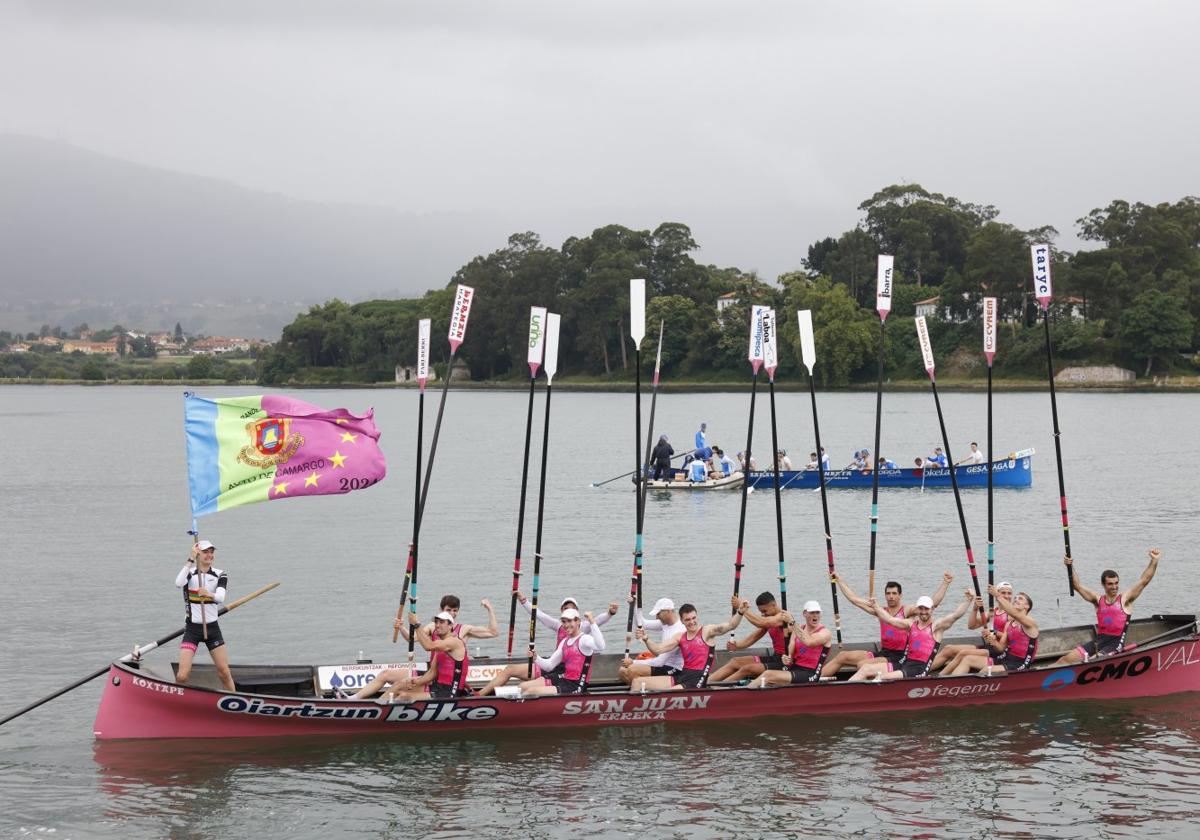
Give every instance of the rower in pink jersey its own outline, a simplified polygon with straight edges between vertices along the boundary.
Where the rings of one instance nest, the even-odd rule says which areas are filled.
[[[990,645],[987,640],[989,632],[997,639],[1003,635],[1007,628],[1009,621],[1008,615],[998,604],[989,611],[985,610],[981,597],[976,599],[976,607],[968,612],[968,630],[979,630],[983,638],[979,644],[960,644],[940,646],[937,654],[930,668],[931,673],[942,669],[947,675],[954,669],[947,664],[952,662],[954,668],[965,656],[975,656],[992,657],[998,660],[1003,657],[1004,651]],[[1011,602],[1014,596],[1013,584],[1005,581],[996,585],[995,589],[998,594]]]
[[[893,617],[880,607],[873,599],[869,600],[878,618],[908,632],[905,657],[897,667],[887,660],[877,659],[863,663],[850,681],[863,681],[871,679],[898,679],[927,676],[932,659],[944,634],[967,610],[975,601],[973,591],[967,590],[965,599],[951,615],[934,621],[932,599],[928,596],[921,596],[916,603],[916,617],[912,619]]]
[[[733,616],[723,624],[701,625],[695,605],[683,604],[678,611],[684,627],[683,633],[666,641],[657,643],[649,639],[644,628],[638,628],[637,635],[652,653],[662,654],[678,648],[682,656],[683,668],[673,675],[637,677],[633,679],[630,690],[635,692],[698,689],[707,687],[715,653],[715,640],[736,628],[749,607],[748,601],[742,601]]]
[[[367,698],[380,691],[379,702],[430,699],[446,699],[456,697],[468,692],[466,681],[469,662],[465,641],[453,632],[454,617],[444,610],[435,617],[431,631],[428,627],[420,626],[416,614],[409,614],[410,623],[418,625],[416,640],[424,649],[432,654],[428,668],[419,677],[414,677],[408,669],[386,669],[353,696],[357,699]]]
[[[791,617],[779,608],[773,593],[765,591],[755,598],[759,615],[751,611],[745,611],[745,619],[756,628],[747,636],[739,640],[730,640],[725,644],[728,651],[744,650],[753,646],[766,635],[771,641],[771,653],[765,656],[746,656],[734,657],[710,676],[709,683],[736,682],[743,679],[757,677],[766,670],[783,668],[783,657],[787,652],[787,624]],[[730,601],[735,610],[740,606],[739,599],[735,595]]]
[[[439,604],[439,611],[449,613],[455,620],[452,631],[457,636],[464,639],[475,638],[482,639],[493,638],[498,635],[498,626],[495,614],[489,600],[485,598],[481,600],[480,604],[488,614],[488,625],[484,627],[468,624],[458,623],[461,602],[459,598],[451,593],[443,596]],[[398,630],[401,637],[407,642],[409,635],[409,625],[405,619],[394,619],[393,628]],[[426,627],[432,632],[432,623]]]
[[[1099,595],[1080,583],[1070,557],[1064,558],[1064,563],[1069,568],[1074,589],[1087,601],[1096,606],[1096,639],[1086,645],[1075,648],[1059,659],[1055,664],[1071,664],[1089,660],[1095,657],[1118,653],[1123,649],[1132,605],[1155,575],[1161,555],[1160,549],[1153,548],[1148,551],[1149,563],[1134,586],[1122,594],[1118,573],[1110,569],[1103,572],[1100,580],[1105,594]]]
[[[887,622],[880,620],[880,640],[878,653],[867,650],[842,650],[822,666],[822,676],[834,676],[844,667],[852,667],[856,669],[866,662],[880,660],[896,665],[903,659],[907,638],[906,634]],[[916,614],[917,606],[901,604],[902,588],[898,581],[888,581],[884,586],[885,610],[894,618],[911,618]],[[840,576],[835,575],[834,579],[844,596],[858,608],[874,616],[874,611],[867,600],[857,595]],[[941,605],[954,576],[947,570],[943,575],[942,582],[932,596],[933,609]]]
[[[1011,601],[1000,593],[998,587],[989,586],[988,590],[996,599],[997,606],[1006,613],[1006,626],[1000,635],[989,629],[984,631],[984,638],[990,648],[1000,653],[960,654],[943,669],[943,675],[963,675],[975,671],[995,674],[1027,670],[1031,666],[1036,656],[1039,631],[1038,624],[1029,614],[1032,609],[1032,599],[1025,593],[1018,593]]]
[[[821,622],[821,607],[818,601],[808,601],[803,607],[804,625],[797,625],[794,620],[788,623],[791,633],[789,654],[783,658],[784,669],[766,671],[750,685],[754,687],[779,686],[816,682],[820,680],[822,667],[832,645],[832,633]]]
[[[587,689],[593,654],[604,651],[605,641],[590,613],[585,613],[583,618],[591,629],[589,633],[582,633],[582,620],[577,610],[569,608],[562,612],[561,621],[568,634],[559,642],[551,657],[535,657],[535,662],[545,676],[528,680],[520,684],[520,693],[525,696],[548,695],[564,695],[584,693]],[[562,670],[557,670],[561,662]]]

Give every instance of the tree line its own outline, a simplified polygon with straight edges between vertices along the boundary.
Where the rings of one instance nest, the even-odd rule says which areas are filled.
[[[662,362],[665,377],[699,382],[744,378],[750,304],[773,305],[780,313],[781,376],[800,371],[796,309],[813,309],[818,356],[816,375],[824,386],[874,380],[880,327],[874,309],[877,254],[895,255],[893,314],[885,328],[885,364],[890,378],[918,378],[924,374],[911,319],[918,301],[940,296],[942,310],[930,325],[940,368],[965,377],[981,371],[980,304],[983,295],[997,296],[1004,327],[995,369],[998,377],[1044,375],[1029,256],[1031,242],[1054,242],[1059,233],[1049,225],[1023,230],[997,220],[997,208],[942,195],[913,184],[888,186],[858,205],[863,217],[853,229],[812,242],[794,270],[770,282],[739,268],[700,264],[693,255],[699,248],[686,224],[667,221],[651,231],[608,225],[550,248],[533,232],[514,234],[503,248],[464,264],[446,286],[414,299],[349,304],[335,299],[299,315],[259,364],[260,381],[270,384],[391,380],[397,365],[415,363],[417,319],[432,318],[434,336],[446,333],[456,283],[476,288],[468,338],[458,353],[474,380],[524,377],[529,306],[541,304],[563,314],[559,367],[563,375],[609,379],[632,378],[632,354],[628,334],[628,279],[643,276],[648,283],[646,358],[652,357],[659,319],[666,323]],[[1142,371],[1192,369],[1200,338],[1200,198],[1187,198],[1154,206],[1117,200],[1078,219],[1079,236],[1099,247],[1074,253],[1056,249],[1053,266],[1056,357],[1064,362],[1136,364]],[[1072,308],[1084,312],[1084,321],[1066,317]],[[717,315],[722,296],[729,304]]]

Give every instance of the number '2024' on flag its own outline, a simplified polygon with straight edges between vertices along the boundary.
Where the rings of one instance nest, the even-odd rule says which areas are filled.
[[[208,399],[185,393],[185,427],[192,516],[197,517],[251,503],[302,496],[341,494],[369,487],[386,476],[386,461],[378,445],[380,434],[373,420],[373,409],[360,416],[341,408],[329,410],[283,395],[271,395]]]

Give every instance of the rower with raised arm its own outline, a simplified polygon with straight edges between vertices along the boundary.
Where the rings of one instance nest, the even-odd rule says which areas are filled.
[[[1005,632],[1008,622],[1008,615],[1001,606],[994,606],[990,611],[986,610],[981,597],[976,599],[976,606],[967,614],[967,629],[981,631],[983,638],[980,644],[958,644],[941,646],[930,668],[931,673],[943,668],[947,674],[951,670],[945,667],[948,663],[966,656],[976,656],[991,657],[998,660],[1004,656],[1004,650],[989,644],[987,633],[991,633],[993,639],[999,639]],[[1014,588],[1010,582],[1003,581],[995,586],[996,592],[1011,603],[1014,596]]]
[[[465,641],[453,632],[455,619],[448,611],[438,612],[431,626],[421,626],[416,614],[410,613],[408,622],[418,626],[416,640],[424,649],[432,654],[428,668],[420,676],[416,676],[408,669],[386,669],[354,695],[355,699],[367,698],[379,692],[378,702],[385,703],[397,700],[448,699],[470,692],[466,684],[469,660]]]
[[[535,657],[535,661],[544,676],[520,683],[520,693],[525,696],[580,694],[586,692],[590,676],[592,657],[605,649],[605,641],[590,612],[581,617],[577,610],[569,608],[562,612],[560,618],[568,634],[559,642],[550,657]],[[586,635],[582,630],[584,620],[591,629]]]
[[[1001,656],[972,654],[961,654],[944,669],[944,674],[961,675],[974,671],[985,672],[990,674],[1023,671],[1031,666],[1036,655],[1039,632],[1038,623],[1028,615],[1033,607],[1032,599],[1024,592],[1018,593],[1011,601],[1002,594],[997,586],[989,586],[988,590],[1006,615],[1006,625],[1003,632],[998,635],[989,629],[984,631],[984,638],[989,647],[1003,652]]]
[[[759,614],[749,611],[745,612],[745,619],[756,628],[747,636],[740,640],[730,640],[725,644],[728,651],[744,650],[750,648],[766,635],[770,636],[772,651],[768,656],[746,656],[734,657],[710,676],[709,683],[734,682],[758,676],[767,670],[784,668],[782,657],[787,653],[786,630],[790,616],[780,610],[774,595],[768,591],[764,591],[755,599]],[[738,599],[735,595],[730,601],[735,610],[741,608]]]
[[[506,684],[513,679],[526,680],[531,678],[527,661],[511,663],[503,668],[484,686],[478,692],[480,696],[492,695],[497,688]],[[567,627],[558,619],[539,608],[537,612],[537,621],[556,633],[556,643],[560,642],[570,634]],[[618,610],[618,604],[612,601],[607,609],[596,617],[595,624],[601,626],[608,622]],[[568,609],[580,610],[578,602],[573,596],[561,600],[560,613]],[[517,591],[517,600],[528,613],[533,609],[528,599],[521,591]],[[585,622],[581,630],[585,634],[591,634],[590,622]],[[543,675],[535,663],[532,676],[554,676],[549,674]]]
[[[875,660],[864,663],[849,681],[886,680],[927,676],[931,661],[945,633],[967,610],[974,603],[975,597],[971,590],[965,590],[966,598],[952,614],[934,621],[932,599],[928,596],[921,596],[917,602],[917,616],[911,620],[890,615],[872,599],[867,602],[872,604],[879,619],[907,632],[907,640],[904,659],[898,667],[885,660]]]
[[[822,677],[834,677],[844,667],[858,668],[868,661],[883,662],[898,666],[905,656],[906,636],[894,626],[880,619],[880,640],[878,653],[866,650],[843,650],[825,663],[822,669]],[[898,581],[887,581],[884,588],[885,609],[890,616],[911,619],[918,611],[915,605],[903,605],[901,601],[902,587]],[[856,594],[839,574],[832,577],[843,595],[855,606],[874,617],[876,613],[869,601]],[[932,609],[936,609],[943,601],[953,577],[949,571],[945,571],[941,583],[931,598]]]
[[[1070,651],[1054,664],[1072,664],[1089,660],[1095,657],[1120,653],[1124,647],[1132,605],[1155,575],[1162,552],[1155,547],[1148,550],[1149,562],[1136,583],[1123,594],[1120,590],[1120,581],[1117,572],[1110,569],[1101,572],[1102,596],[1080,584],[1071,557],[1065,557],[1064,562],[1070,571],[1072,584],[1076,592],[1087,601],[1096,606],[1096,639],[1086,645],[1080,646]]]
[[[494,611],[488,599],[481,599],[480,604],[488,614],[488,625],[484,627],[473,625],[458,623],[457,620],[461,605],[461,601],[456,595],[448,594],[443,596],[439,604],[439,611],[450,614],[454,620],[452,628],[453,634],[463,639],[473,638],[482,639],[493,638],[498,635],[498,625]],[[395,619],[393,624],[394,628],[399,630],[401,636],[407,641],[409,637],[408,624],[402,619]],[[432,632],[433,627],[431,623],[427,628]]]
[[[819,602],[813,600],[806,603],[803,608],[804,624],[799,625],[786,613],[791,634],[789,653],[783,659],[784,669],[764,671],[758,680],[752,681],[751,686],[778,686],[818,682],[822,674],[822,667],[832,646],[832,633],[821,622],[821,608]]]
[[[735,629],[750,605],[744,600],[732,617],[725,623],[705,626],[700,624],[696,607],[688,602],[679,608],[679,615],[685,628],[684,632],[663,643],[656,643],[648,638],[644,628],[638,628],[637,635],[651,652],[660,655],[677,649],[681,653],[683,666],[676,674],[665,676],[652,676],[635,679],[631,685],[630,691],[658,691],[706,688],[715,655],[715,639]]]
[[[633,679],[654,676],[672,676],[683,668],[683,661],[681,652],[676,648],[657,655],[650,659],[635,661],[627,657],[622,660],[622,664],[618,671],[618,676],[621,681],[631,684]],[[635,611],[636,625],[648,631],[660,633],[660,644],[664,644],[683,633],[685,629],[676,612],[674,602],[668,598],[660,598],[653,606],[651,610],[652,619],[643,616],[640,609]],[[628,601],[633,602],[634,598],[630,596]]]

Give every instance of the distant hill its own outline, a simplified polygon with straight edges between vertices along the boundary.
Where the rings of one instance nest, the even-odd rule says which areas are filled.
[[[507,235],[494,221],[463,215],[416,216],[385,208],[315,203],[245,189],[227,182],[153,168],[105,156],[61,142],[18,136],[0,136],[0,284],[4,288],[0,327],[21,328],[14,318],[34,302],[39,313],[92,308],[96,317],[132,306],[152,311],[201,302],[259,300],[260,313],[291,309],[277,321],[285,324],[304,304],[338,297],[352,301],[373,295],[412,296],[447,283],[456,269],[476,254],[502,246]],[[214,323],[213,332],[234,332]]]

